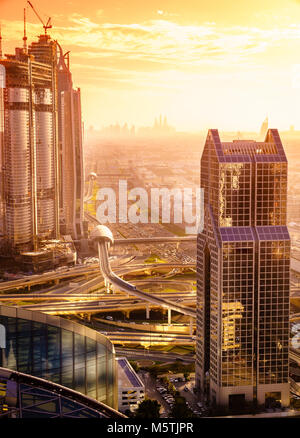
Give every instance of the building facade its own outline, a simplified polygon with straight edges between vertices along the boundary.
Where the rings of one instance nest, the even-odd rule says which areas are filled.
[[[133,412],[137,409],[139,404],[145,399],[145,386],[141,380],[128,361],[126,357],[117,357],[118,377],[118,410],[121,412],[125,412],[128,410]]]
[[[288,358],[289,342],[289,299],[290,239],[286,224],[287,186],[287,159],[277,130],[269,129],[264,142],[245,141],[221,142],[217,130],[209,130],[201,160],[201,186],[204,190],[205,219],[203,232],[198,235],[197,244],[197,338],[196,361],[196,383],[203,397],[218,405],[234,407],[253,400],[264,405],[268,399],[274,399],[286,407],[289,403],[289,362]]]
[[[31,311],[4,306],[0,306],[0,366],[51,381],[86,395],[116,409],[118,405],[117,380],[117,373],[114,347],[108,338],[93,330],[65,319]]]
[[[83,195],[84,187],[82,133],[81,100],[80,89],[73,89],[71,72],[58,42],[51,40],[50,35],[40,35],[37,41],[33,42],[28,48],[17,48],[14,55],[7,55],[0,59],[0,127],[2,212],[4,219],[2,227],[8,250],[13,253],[19,253],[23,251],[38,251],[42,240],[59,239],[60,234],[71,235],[73,239],[80,239],[83,235]]]
[[[104,419],[107,418],[126,418],[124,415],[112,408],[87,396],[65,387],[49,381],[26,374],[0,367],[0,419],[7,418],[96,418]]]
[[[84,182],[83,163],[83,134],[81,110],[81,96],[80,89],[73,89],[72,77],[69,66],[69,58],[63,55],[62,49],[59,45],[59,56],[57,69],[58,85],[58,134],[60,158],[59,162],[60,166],[60,198],[61,220],[61,228],[62,234],[69,234],[75,239],[80,239],[83,235],[83,223],[84,219],[83,214]]]
[[[11,252],[19,252],[23,250],[37,250],[41,239],[57,239],[59,234],[58,175],[57,126],[56,43],[49,40],[48,35],[41,35],[38,42],[32,44],[29,48],[29,53],[24,49],[16,49],[15,55],[8,55],[0,60],[1,79],[0,110],[2,136],[1,134],[2,188],[2,194],[3,212],[5,217],[3,227],[4,236],[8,247]]]

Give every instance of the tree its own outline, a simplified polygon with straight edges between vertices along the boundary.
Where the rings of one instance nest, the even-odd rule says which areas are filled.
[[[175,402],[170,415],[171,418],[189,418],[193,417],[193,413],[188,407],[185,398],[182,396],[180,396],[175,398]]]
[[[168,384],[170,383],[170,381],[169,377],[165,376],[164,375],[161,379],[163,383]]]
[[[175,384],[169,383],[168,386],[168,391],[174,395],[176,393],[176,389],[174,385]]]
[[[144,400],[144,401],[140,403],[137,409],[135,414],[135,418],[143,418],[147,419],[154,418],[159,418],[160,416],[159,412],[160,410],[160,405],[157,400],[147,399]]]
[[[129,362],[132,367],[133,368],[135,372],[139,372],[140,368],[136,361],[134,361],[130,360]]]
[[[183,375],[186,381],[190,380],[190,372],[186,371],[183,373]]]

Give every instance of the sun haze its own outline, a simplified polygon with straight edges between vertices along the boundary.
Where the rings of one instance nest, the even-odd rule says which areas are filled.
[[[53,39],[57,39],[66,51],[71,50],[71,66],[74,84],[82,89],[83,116],[86,126],[93,125],[96,129],[115,122],[139,125],[150,125],[158,113],[167,114],[168,120],[178,130],[195,131],[217,126],[221,129],[233,129],[256,130],[267,114],[272,125],[284,130],[292,124],[299,129],[300,61],[297,56],[300,44],[300,1],[292,0],[239,1],[233,0],[213,0],[209,2],[198,0],[151,0],[147,2],[112,0],[93,0],[51,1],[40,0],[33,3],[44,21],[51,15],[53,27],[49,32]],[[21,46],[23,33],[23,9],[28,2],[17,0],[0,0],[0,12],[4,53],[12,53],[15,46]],[[31,8],[27,7],[27,31],[29,42],[44,30]]]

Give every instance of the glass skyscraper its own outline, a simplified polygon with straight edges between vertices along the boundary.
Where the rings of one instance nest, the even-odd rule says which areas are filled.
[[[205,219],[203,232],[198,235],[197,248],[197,325],[196,382],[202,395],[212,403],[232,407],[256,400],[258,404],[265,404],[268,399],[274,399],[286,407],[289,403],[288,362],[289,338],[289,287],[290,265],[290,239],[286,224],[287,186],[287,159],[277,130],[269,129],[264,142],[237,140],[230,142],[221,142],[217,130],[209,130],[201,160],[201,186],[204,190]]]

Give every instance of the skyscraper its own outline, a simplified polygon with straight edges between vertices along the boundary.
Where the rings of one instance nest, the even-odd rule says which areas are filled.
[[[26,49],[16,48],[15,55],[8,55],[0,60],[0,64],[3,80],[0,106],[2,110],[1,115],[3,130],[1,138],[2,170],[2,198],[5,212],[4,233],[9,248],[13,253],[22,250],[38,250],[40,239],[59,238],[59,229],[58,190],[57,139],[56,128],[57,112],[56,93],[56,43],[49,40],[49,35],[41,35],[38,42],[31,44],[28,54]]]
[[[60,238],[60,230],[78,240],[82,237],[84,176],[83,172],[82,131],[80,89],[73,90],[71,73],[63,55],[60,45],[46,34],[39,36],[38,41],[33,42],[29,47],[16,48],[15,54],[0,59],[0,134],[2,185],[3,232],[8,250],[12,255],[34,250],[32,255],[35,259],[43,241]]]
[[[272,398],[286,407],[289,403],[288,360],[289,338],[289,297],[290,239],[286,224],[287,186],[287,159],[277,130],[269,129],[264,142],[246,141],[221,142],[217,130],[209,130],[201,160],[201,185],[204,189],[205,220],[203,232],[198,235],[197,250],[197,327],[196,382],[202,395],[214,404],[232,407],[255,400],[261,405]]]
[[[70,71],[68,54],[64,56],[61,46],[58,45],[60,54],[57,67],[58,87],[58,134],[60,157],[60,201],[62,230],[65,234],[69,234],[75,239],[80,239],[83,235],[83,209],[84,185],[83,162],[82,135],[81,102],[81,98],[80,89],[73,89],[72,76]]]

